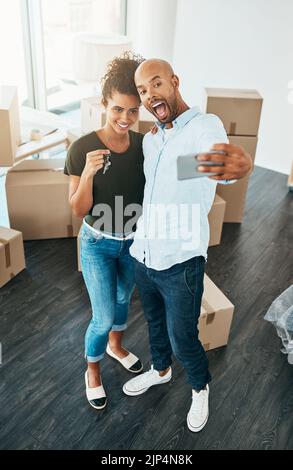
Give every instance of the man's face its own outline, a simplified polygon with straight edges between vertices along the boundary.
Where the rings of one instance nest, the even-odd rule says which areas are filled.
[[[165,71],[165,69],[156,64],[143,64],[143,67],[137,70],[135,77],[135,81],[142,103],[148,111],[150,111],[160,122],[165,124],[173,121],[177,116],[178,107],[175,83],[176,82],[176,78]]]

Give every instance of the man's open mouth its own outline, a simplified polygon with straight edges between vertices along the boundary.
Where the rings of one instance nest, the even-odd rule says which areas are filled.
[[[159,120],[162,120],[166,118],[167,116],[168,111],[165,102],[161,101],[159,101],[151,105],[153,112]]]

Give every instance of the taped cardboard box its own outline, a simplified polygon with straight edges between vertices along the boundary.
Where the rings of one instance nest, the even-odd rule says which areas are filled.
[[[223,293],[212,281],[205,273],[204,280],[204,290],[198,328],[199,328],[199,337],[206,351],[226,345],[228,342],[234,310],[234,306]]]
[[[15,160],[17,151],[17,147],[20,143],[21,139],[20,126],[19,108],[17,91],[17,87],[5,86],[0,86],[0,167],[8,167],[12,166]]]
[[[241,223],[243,219],[245,207],[245,203],[249,180],[249,176],[246,176],[233,184],[229,185],[218,184],[216,191],[218,195],[226,201],[226,207],[224,219],[224,222],[237,223]],[[257,137],[237,136],[228,136],[230,144],[241,146],[251,155],[254,164],[257,144]]]
[[[25,268],[25,262],[23,242],[23,238],[21,232],[4,227],[0,227],[0,288],[8,282],[15,276]]]
[[[203,108],[205,112],[217,115],[222,121],[228,135],[251,136],[257,136],[259,127],[263,99],[259,93],[255,90],[222,89],[212,88],[206,88],[205,91],[204,106]]]
[[[37,169],[40,163],[28,161],[25,161],[11,169],[7,174],[6,179],[6,192],[8,209],[10,224],[13,228],[22,232],[24,240],[29,240],[74,237],[77,236],[81,223],[81,219],[74,217],[71,210],[68,200],[69,184],[69,178],[63,174],[64,161],[57,159],[55,163],[56,168],[45,169],[46,165],[54,167],[54,162],[41,163],[44,169]],[[61,162],[61,170],[59,167]]]
[[[219,245],[221,241],[221,237],[223,224],[224,220],[226,206],[226,202],[220,196],[216,194],[213,204],[208,216],[210,231],[210,235],[209,246]]]

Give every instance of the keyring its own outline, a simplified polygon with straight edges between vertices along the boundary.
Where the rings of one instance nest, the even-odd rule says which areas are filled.
[[[103,175],[105,174],[110,167],[111,166],[111,162],[110,160],[111,152],[110,154],[104,155],[104,162]]]

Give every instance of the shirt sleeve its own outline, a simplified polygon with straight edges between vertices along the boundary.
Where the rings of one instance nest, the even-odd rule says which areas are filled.
[[[68,150],[64,169],[64,174],[68,175],[81,176],[82,173],[85,166],[86,161],[86,157],[84,153],[80,147],[78,143],[78,141],[76,141],[71,144]]]
[[[209,151],[214,144],[221,143],[229,143],[227,135],[222,122],[216,115],[210,114],[206,114],[206,120],[205,127],[201,136],[199,146],[199,152],[205,152]],[[234,179],[235,180],[217,180],[217,183],[226,185],[235,183],[238,180]]]

